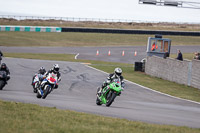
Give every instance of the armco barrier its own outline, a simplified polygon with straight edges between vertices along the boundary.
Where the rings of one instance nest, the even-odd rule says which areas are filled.
[[[61,28],[59,27],[47,27],[33,26],[8,26],[0,25],[0,31],[18,31],[33,32],[61,32]]]
[[[151,34],[156,35],[154,34],[168,35],[172,35],[187,36],[200,36],[200,32],[189,32],[173,31],[159,31],[143,30],[129,30],[113,29],[106,29],[90,28],[62,28],[62,32],[82,32],[97,33],[112,33],[127,34]]]

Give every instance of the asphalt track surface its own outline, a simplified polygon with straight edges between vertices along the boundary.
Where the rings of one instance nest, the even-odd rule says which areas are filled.
[[[134,64],[136,62],[140,61],[144,58],[146,57],[146,46],[129,46],[101,47],[8,47],[0,46],[0,50],[4,52],[15,53],[46,53],[71,54],[75,54],[75,55],[79,53],[78,59],[94,60],[98,60],[112,62],[118,62]],[[177,53],[177,49],[180,49],[183,54],[183,59],[184,57],[184,53],[193,53],[197,51],[200,51],[200,45],[198,46],[171,46],[171,53]],[[98,49],[99,53],[98,57],[96,54]],[[108,51],[110,51],[110,56],[108,56]],[[124,56],[122,56],[122,51],[124,51]],[[135,55],[135,51],[137,52],[136,57]]]
[[[0,99],[11,101],[21,102],[26,103],[38,104],[42,106],[55,107],[61,109],[73,110],[83,112],[101,115],[128,119],[129,120],[146,122],[151,123],[172,125],[193,127],[194,128],[200,128],[200,104],[193,102],[175,98],[159,93],[153,91],[143,87],[130,82],[126,81],[126,87],[120,97],[116,97],[115,101],[109,108],[104,105],[98,107],[95,102],[96,98],[96,90],[98,86],[100,86],[107,76],[108,74],[102,72],[94,69],[84,64],[71,62],[37,60],[29,59],[3,58],[3,62],[4,62],[9,66],[11,74],[11,78],[8,83],[2,91],[0,91]],[[33,91],[31,84],[32,77],[41,66],[43,66],[47,69],[50,69],[55,62],[59,64],[61,69],[62,79],[59,85],[59,88],[52,91],[52,93],[48,95],[46,99],[38,99]]]

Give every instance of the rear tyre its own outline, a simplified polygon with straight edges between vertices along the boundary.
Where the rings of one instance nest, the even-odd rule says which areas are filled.
[[[116,93],[112,92],[111,93],[107,100],[106,106],[109,107],[112,103],[114,100],[116,96]]]

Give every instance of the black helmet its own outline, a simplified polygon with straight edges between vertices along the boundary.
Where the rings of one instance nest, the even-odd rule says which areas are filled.
[[[5,63],[2,63],[1,65],[1,69],[6,69],[6,67],[7,67]]]
[[[44,67],[40,67],[39,72],[40,74],[44,75],[46,71]]]
[[[122,69],[120,68],[115,68],[114,72],[116,76],[121,76],[122,72]]]
[[[54,72],[58,72],[59,70],[59,65],[58,64],[54,64],[53,67]]]

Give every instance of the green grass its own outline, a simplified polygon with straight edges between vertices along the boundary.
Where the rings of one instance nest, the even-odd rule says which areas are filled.
[[[98,61],[86,60],[76,60],[74,59],[74,55],[62,54],[39,54],[21,53],[5,53],[4,55],[7,57],[25,58],[32,59],[36,59],[55,60],[67,61],[76,62],[82,62],[91,63],[91,66],[109,73],[112,73],[115,67],[121,67],[123,70],[123,75],[125,78],[126,79],[158,91],[168,94],[178,97],[195,101],[200,102],[200,90],[196,88],[190,87],[185,85],[181,85],[173,82],[168,81],[158,78],[152,77],[141,72],[135,72],[132,64],[117,63],[109,62]]]
[[[67,61],[71,61],[75,62],[78,61],[74,59],[75,55],[71,54],[42,54],[26,53],[4,53],[4,56],[7,57],[21,58],[32,59],[48,60],[54,60]]]
[[[152,37],[155,35],[151,35],[123,34],[115,34],[95,33],[75,33],[71,32],[59,33],[46,33],[40,32],[42,33],[34,32],[0,32],[0,46],[25,46],[29,47],[36,46],[67,46],[74,46],[72,47],[81,46],[146,46],[148,38],[148,37]],[[172,41],[172,45],[199,45],[200,39],[200,37],[182,36],[163,36],[163,38],[170,38]]]
[[[38,105],[13,102],[6,102],[0,100],[0,132],[3,133],[36,133],[40,132],[45,133],[98,133],[102,132],[111,133],[199,133],[200,129],[194,129],[185,127],[181,127],[164,125],[149,124],[140,122],[135,122],[124,119],[115,118],[100,116],[73,111],[56,109],[55,107],[42,107]]]

